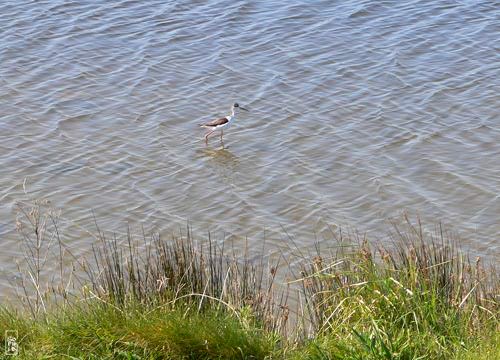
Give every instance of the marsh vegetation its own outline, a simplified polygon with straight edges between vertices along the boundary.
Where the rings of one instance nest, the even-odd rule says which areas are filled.
[[[294,255],[279,254],[270,257],[263,253],[258,256],[245,251],[239,253],[228,244],[211,238],[197,240],[189,228],[170,238],[143,234],[140,241],[130,233],[123,237],[108,236],[96,226],[96,240],[89,257],[81,259],[72,257],[58,230],[56,214],[39,202],[28,208],[22,207],[17,227],[25,245],[25,262],[19,265],[18,297],[0,307],[0,336],[12,328],[18,332],[19,358],[146,359],[289,359],[491,359],[499,356],[499,284],[496,268],[487,266],[478,259],[471,259],[458,249],[448,233],[438,226],[433,234],[426,232],[418,220],[406,219],[406,225],[393,228],[390,248],[375,244],[353,231],[332,233],[331,243],[320,243],[311,251],[298,249]],[[58,260],[58,271],[46,271],[47,262]]]

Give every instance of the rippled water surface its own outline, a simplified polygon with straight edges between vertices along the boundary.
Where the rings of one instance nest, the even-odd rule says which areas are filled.
[[[267,230],[270,244],[283,242],[281,225],[291,232],[299,245],[309,245],[337,225],[349,224],[377,235],[385,234],[386,220],[407,211],[429,221],[442,221],[461,234],[463,246],[480,255],[500,254],[500,4],[496,1],[223,1],[74,1],[52,0],[48,1],[1,1],[0,13],[0,289],[5,288],[21,250],[19,236],[15,234],[16,202],[34,198],[48,199],[62,211],[61,226],[67,243],[76,255],[94,240],[86,231],[94,231],[92,208],[102,229],[124,232],[127,223],[166,232],[185,226],[188,219],[202,235],[209,230],[258,244]],[[237,119],[233,127],[225,133],[224,149],[214,137],[206,148],[198,123],[226,114],[235,100],[252,110]]]

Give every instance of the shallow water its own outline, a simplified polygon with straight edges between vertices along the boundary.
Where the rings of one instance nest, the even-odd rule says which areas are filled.
[[[404,211],[421,216],[425,222],[441,221],[461,235],[463,247],[478,255],[497,256],[500,252],[500,116],[500,4],[495,1],[207,1],[47,1],[3,1],[0,5],[0,289],[6,290],[21,251],[14,228],[18,201],[44,197],[62,211],[61,226],[65,241],[77,256],[94,240],[86,231],[94,231],[92,209],[102,229],[124,232],[128,221],[135,231],[141,227],[167,232],[185,226],[188,220],[201,235],[210,230],[252,245],[261,243],[265,230],[268,243],[280,246],[287,241],[282,226],[291,233],[299,246],[308,246],[338,225],[352,225],[377,237],[384,236],[388,218],[397,217]],[[215,137],[206,148],[198,123],[226,114],[234,100],[250,108],[225,135],[224,150]]]

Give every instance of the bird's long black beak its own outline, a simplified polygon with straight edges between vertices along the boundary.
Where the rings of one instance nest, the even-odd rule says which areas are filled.
[[[245,111],[249,112],[249,110],[245,108],[240,106],[240,109],[245,110]]]

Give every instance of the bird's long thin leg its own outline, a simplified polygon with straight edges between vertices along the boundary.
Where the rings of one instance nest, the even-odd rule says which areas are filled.
[[[221,132],[220,139],[222,143],[223,140],[223,130],[221,130]]]
[[[208,143],[208,137],[216,130],[212,130],[208,132],[205,136],[205,141],[207,145]]]

